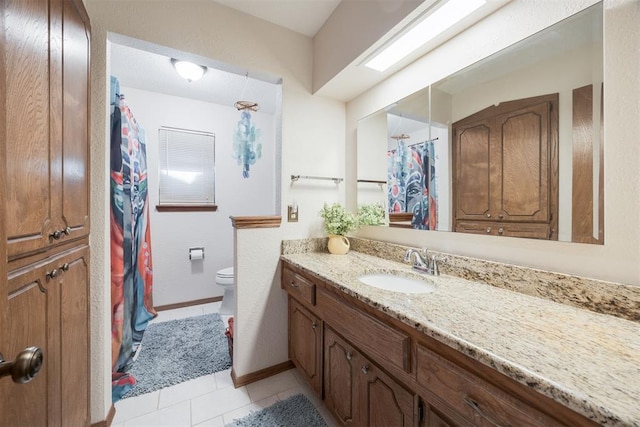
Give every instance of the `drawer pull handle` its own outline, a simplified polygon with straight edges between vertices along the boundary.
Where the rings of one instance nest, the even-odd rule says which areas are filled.
[[[298,288],[299,286],[299,285],[292,281],[290,284],[290,286],[294,288]]]
[[[50,272],[46,273],[46,277],[49,279],[55,279],[58,275],[58,270],[56,269],[54,269]]]
[[[363,365],[361,370],[363,374],[368,374],[369,369],[368,365]]]
[[[349,350],[346,354],[346,359],[350,361],[353,357],[353,353],[350,351]]]
[[[481,409],[479,404],[473,399],[467,396],[466,395],[463,399],[465,403],[469,406],[481,417],[487,421],[491,424],[496,427],[503,427],[499,424],[493,419],[484,413]]]
[[[486,229],[486,233],[490,233],[491,231],[491,227],[487,227]]]
[[[504,230],[501,226],[498,230],[498,232],[499,234],[503,234]]]
[[[70,267],[69,263],[65,263],[59,268],[65,272],[67,272],[68,271]]]

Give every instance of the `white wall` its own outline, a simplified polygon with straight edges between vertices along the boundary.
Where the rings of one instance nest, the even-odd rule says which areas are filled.
[[[455,233],[430,232],[372,227],[360,231],[360,236],[415,246],[426,246],[437,250],[589,277],[640,285],[640,147],[636,139],[640,132],[640,78],[640,63],[636,54],[640,49],[640,2],[632,0],[604,0],[604,46],[605,114],[605,242],[603,246],[499,237],[480,236]],[[355,165],[355,131],[358,120],[507,46],[557,22],[595,3],[591,0],[559,1],[545,1],[543,8],[540,1],[514,0],[496,12],[352,101],[347,104],[347,131],[346,150],[348,164]],[[347,189],[347,203],[352,207],[355,203],[357,188],[351,184]]]
[[[289,174],[345,176],[344,134],[345,103],[314,96],[311,92],[312,58],[312,39],[215,3],[194,0],[168,1],[139,1],[115,2],[99,0],[85,0],[92,25],[91,59],[92,75],[91,176],[93,189],[91,205],[92,225],[91,289],[92,363],[92,422],[103,421],[110,407],[110,323],[108,204],[108,77],[107,44],[109,31],[191,53],[255,71],[281,76],[283,80],[282,113],[282,212],[286,212],[286,204],[296,201],[300,209],[300,220],[296,223],[284,222],[277,232],[261,236],[261,246],[271,242],[271,248],[279,247],[280,239],[322,236],[319,214],[323,202],[343,201],[345,184],[305,181],[291,184]],[[287,331],[275,323],[263,325],[261,342],[280,342]],[[253,274],[272,275],[273,266],[259,263]],[[249,286],[242,278],[250,276],[238,270],[237,288]],[[238,269],[249,268],[250,263],[238,262]],[[238,306],[238,321],[246,310]],[[269,308],[282,311],[287,307],[280,305]]]
[[[136,119],[143,127],[146,133],[149,182],[149,193],[152,251],[154,276],[153,281],[154,306],[158,306],[223,295],[223,289],[215,284],[215,274],[220,269],[233,266],[233,230],[229,216],[258,215],[271,215],[276,211],[275,202],[275,115],[261,112],[252,112],[252,120],[261,132],[262,156],[251,168],[249,179],[242,178],[242,169],[233,158],[233,136],[240,114],[233,106],[225,106],[121,86],[121,90]],[[158,129],[163,126],[215,133],[215,201],[218,207],[217,212],[158,212],[155,208],[159,201],[158,142]],[[205,260],[193,261],[188,260],[189,247],[205,247]]]

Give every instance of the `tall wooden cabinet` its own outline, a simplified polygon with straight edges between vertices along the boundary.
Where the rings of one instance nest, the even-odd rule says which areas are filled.
[[[6,0],[1,3],[0,24],[2,28],[0,47],[0,97],[3,107],[0,117],[0,197],[1,203],[0,238],[0,351],[6,361],[12,361],[26,347],[37,346],[43,351],[41,371],[27,384],[16,384],[8,377],[0,378],[0,426],[81,426],[90,424],[89,392],[90,366],[89,339],[89,142],[89,67],[90,33],[89,19],[81,0]]]
[[[558,93],[502,103],[483,110],[453,124],[452,129],[454,143],[453,152],[453,165],[454,231],[521,237],[529,237],[557,240],[558,184]]]

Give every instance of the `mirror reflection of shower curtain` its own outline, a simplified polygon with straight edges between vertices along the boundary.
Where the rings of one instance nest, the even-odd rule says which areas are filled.
[[[433,140],[407,146],[400,140],[397,149],[387,151],[388,167],[388,188],[389,212],[394,213],[402,212],[413,213],[412,227],[416,229],[435,230],[437,226],[437,205],[436,182],[435,151]]]
[[[112,377],[112,398],[114,403],[135,385],[135,379],[127,372],[133,361],[133,356],[138,348],[149,320],[156,316],[152,301],[152,270],[146,149],[144,129],[138,124],[120,92],[118,79],[111,76],[111,102],[112,106],[110,148],[110,212],[111,248]]]

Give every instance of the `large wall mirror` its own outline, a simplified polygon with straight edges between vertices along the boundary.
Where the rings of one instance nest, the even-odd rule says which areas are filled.
[[[425,230],[448,231],[600,244],[604,243],[603,172],[603,6],[599,3],[360,120],[357,131],[358,204],[380,203],[389,211],[389,226]]]

